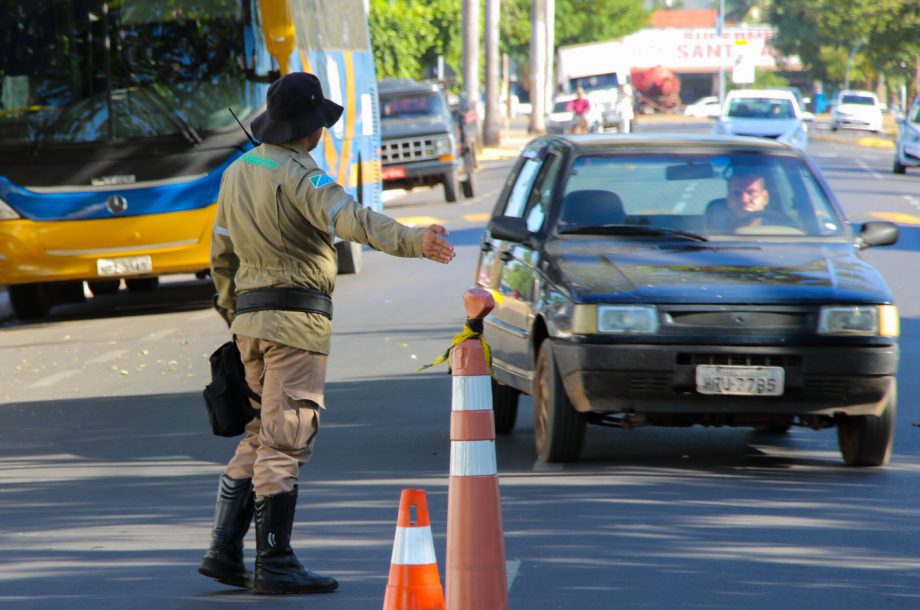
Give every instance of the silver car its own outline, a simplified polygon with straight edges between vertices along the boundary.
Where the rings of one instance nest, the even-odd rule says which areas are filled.
[[[899,132],[896,144],[896,150],[893,168],[894,174],[905,174],[908,167],[920,167],[920,96],[916,96],[907,114],[898,121],[899,127]]]

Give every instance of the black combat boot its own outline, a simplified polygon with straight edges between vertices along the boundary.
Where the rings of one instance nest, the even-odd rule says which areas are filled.
[[[253,582],[253,592],[259,594],[316,593],[335,591],[338,585],[337,580],[329,576],[319,575],[304,568],[295,555],[290,545],[290,541],[297,498],[297,487],[293,491],[255,499],[255,512],[257,552]]]
[[[226,475],[222,475],[219,483],[211,545],[199,566],[199,572],[224,584],[251,589],[252,583],[252,574],[246,570],[243,561],[243,539],[249,528],[254,512],[254,497],[251,479],[233,479]]]

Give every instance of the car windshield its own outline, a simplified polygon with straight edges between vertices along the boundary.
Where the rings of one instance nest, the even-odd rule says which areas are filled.
[[[869,105],[875,105],[875,101],[872,97],[860,95],[847,94],[842,96],[841,103],[844,104]]]
[[[730,100],[728,111],[728,116],[732,118],[751,118],[784,119],[794,118],[795,114],[791,101],[779,98],[740,98]]]
[[[572,102],[567,100],[568,101],[558,101],[554,104],[552,112],[556,113],[560,113],[569,111],[569,104]]]
[[[442,97],[436,93],[428,93],[388,96],[381,96],[381,119],[400,119],[434,115],[441,115],[446,113]]]
[[[615,154],[586,154],[576,158],[565,182],[555,232],[565,235],[585,234],[666,235],[696,239],[725,236],[778,236],[839,237],[846,234],[845,222],[806,163],[796,155],[743,152]]]

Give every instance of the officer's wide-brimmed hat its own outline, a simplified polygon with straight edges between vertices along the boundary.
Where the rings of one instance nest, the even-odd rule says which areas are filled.
[[[289,73],[270,85],[267,94],[267,110],[252,121],[251,127],[256,138],[262,142],[270,144],[279,144],[303,137],[312,133],[321,127],[331,127],[339,120],[344,108],[324,97],[320,81],[315,75],[303,72]]]

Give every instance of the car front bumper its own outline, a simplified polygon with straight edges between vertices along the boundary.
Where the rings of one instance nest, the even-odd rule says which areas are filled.
[[[459,164],[456,160],[450,161],[435,160],[420,161],[409,163],[382,164],[382,178],[385,189],[410,187],[425,184],[439,183],[444,175],[459,168]]]
[[[883,401],[894,382],[900,352],[897,345],[857,347],[772,347],[673,345],[596,345],[553,340],[553,349],[567,393],[577,411],[606,413],[631,411],[639,413],[814,415],[878,415],[884,407]],[[701,364],[738,364],[782,366],[785,372],[784,394],[770,397],[701,394],[696,391],[696,367]]]

